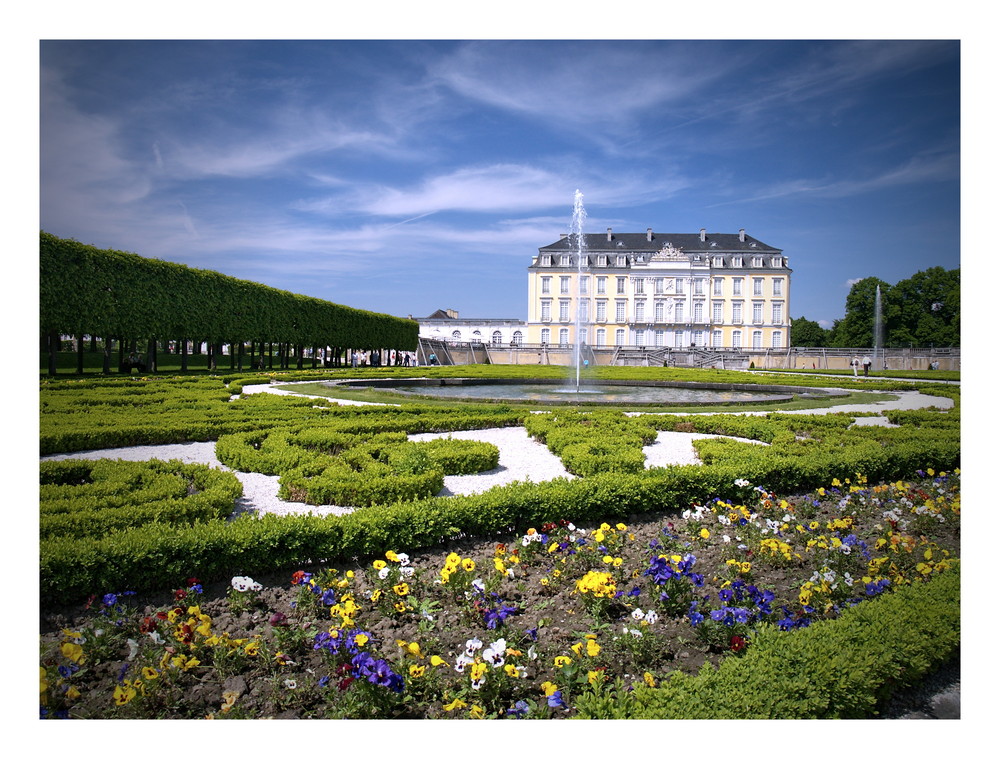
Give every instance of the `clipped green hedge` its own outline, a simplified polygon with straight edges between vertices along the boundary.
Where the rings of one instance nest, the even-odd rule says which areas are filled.
[[[41,462],[40,536],[42,540],[63,536],[78,538],[118,532],[147,524],[186,525],[230,516],[236,499],[242,494],[242,485],[234,475],[199,464],[187,464],[177,461],[160,461],[136,462],[113,460],[84,461],[83,460]]]
[[[897,689],[911,685],[952,657],[960,646],[960,572],[957,568],[846,610],[837,619],[818,622],[807,628],[784,632],[770,625],[755,634],[745,656],[726,659],[716,668],[709,664],[695,677],[678,671],[654,688],[639,683],[632,692],[622,690],[613,695],[584,694],[576,702],[580,719],[812,719],[867,718],[878,715],[880,704]]]

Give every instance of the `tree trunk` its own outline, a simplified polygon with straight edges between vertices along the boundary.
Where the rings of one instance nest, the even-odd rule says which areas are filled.
[[[48,332],[48,374],[54,377],[57,373],[57,357],[60,340],[60,335],[57,330]]]
[[[76,341],[77,365],[76,373],[80,375],[84,374],[84,360],[85,344],[84,335],[78,334]]]
[[[154,337],[148,340],[147,361],[147,371],[154,374],[157,370],[157,342]]]
[[[188,372],[188,361],[187,338],[181,337],[179,346],[181,358],[181,366],[180,370],[182,374]]]
[[[296,347],[296,369],[301,370],[303,367],[303,355],[304,349],[302,345],[299,343]]]
[[[244,343],[241,339],[238,346],[238,356],[237,365],[238,371],[243,372],[244,350]]]
[[[109,374],[111,366],[111,337],[104,336],[104,341],[102,361],[102,374]]]

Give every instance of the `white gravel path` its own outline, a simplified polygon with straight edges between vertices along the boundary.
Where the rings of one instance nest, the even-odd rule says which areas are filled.
[[[572,478],[559,459],[543,445],[529,437],[522,426],[446,433],[413,434],[409,439],[417,441],[448,437],[492,443],[500,449],[499,465],[496,469],[472,475],[446,476],[442,496],[480,493],[493,487],[519,481],[542,482],[561,477]],[[276,514],[280,515],[310,513],[320,515],[349,513],[353,509],[331,505],[313,505],[284,501],[278,498],[278,477],[254,473],[233,472],[243,484],[245,494],[237,501],[235,513]],[[119,448],[43,456],[42,460],[117,458],[132,461],[156,459],[206,464],[230,472],[215,456],[215,443],[208,442]],[[720,436],[696,433],[659,432],[656,442],[644,448],[647,468],[678,464],[700,464],[691,441]],[[820,414],[841,411],[848,412],[880,411],[891,408],[916,409],[930,406],[945,409],[952,405],[951,399],[923,395],[915,392],[898,393],[900,400],[863,405],[837,406],[828,409],[793,411],[787,413]],[[247,387],[246,392],[267,392],[289,394],[276,385],[255,385]],[[860,417],[856,424],[887,424],[885,417]],[[372,405],[366,402],[338,401],[345,405]],[[762,415],[768,412],[743,411],[731,413]],[[762,445],[759,441],[731,438]]]

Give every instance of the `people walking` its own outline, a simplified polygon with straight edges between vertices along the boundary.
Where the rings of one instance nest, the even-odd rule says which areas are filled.
[[[871,357],[865,356],[862,362],[864,374],[865,378],[869,376],[869,373],[872,363]]]
[[[859,361],[856,355],[851,360],[850,364],[853,370],[853,372],[855,379],[858,375],[858,371]]]

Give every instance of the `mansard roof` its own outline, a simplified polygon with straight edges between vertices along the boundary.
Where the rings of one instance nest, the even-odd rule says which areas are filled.
[[[588,233],[584,234],[587,253],[603,253],[656,252],[668,245],[685,253],[738,253],[751,254],[755,253],[774,254],[781,253],[781,249],[774,248],[744,233],[742,241],[739,233],[706,233],[703,241],[701,233]],[[540,253],[577,252],[577,240],[572,236],[567,236],[538,249]]]

